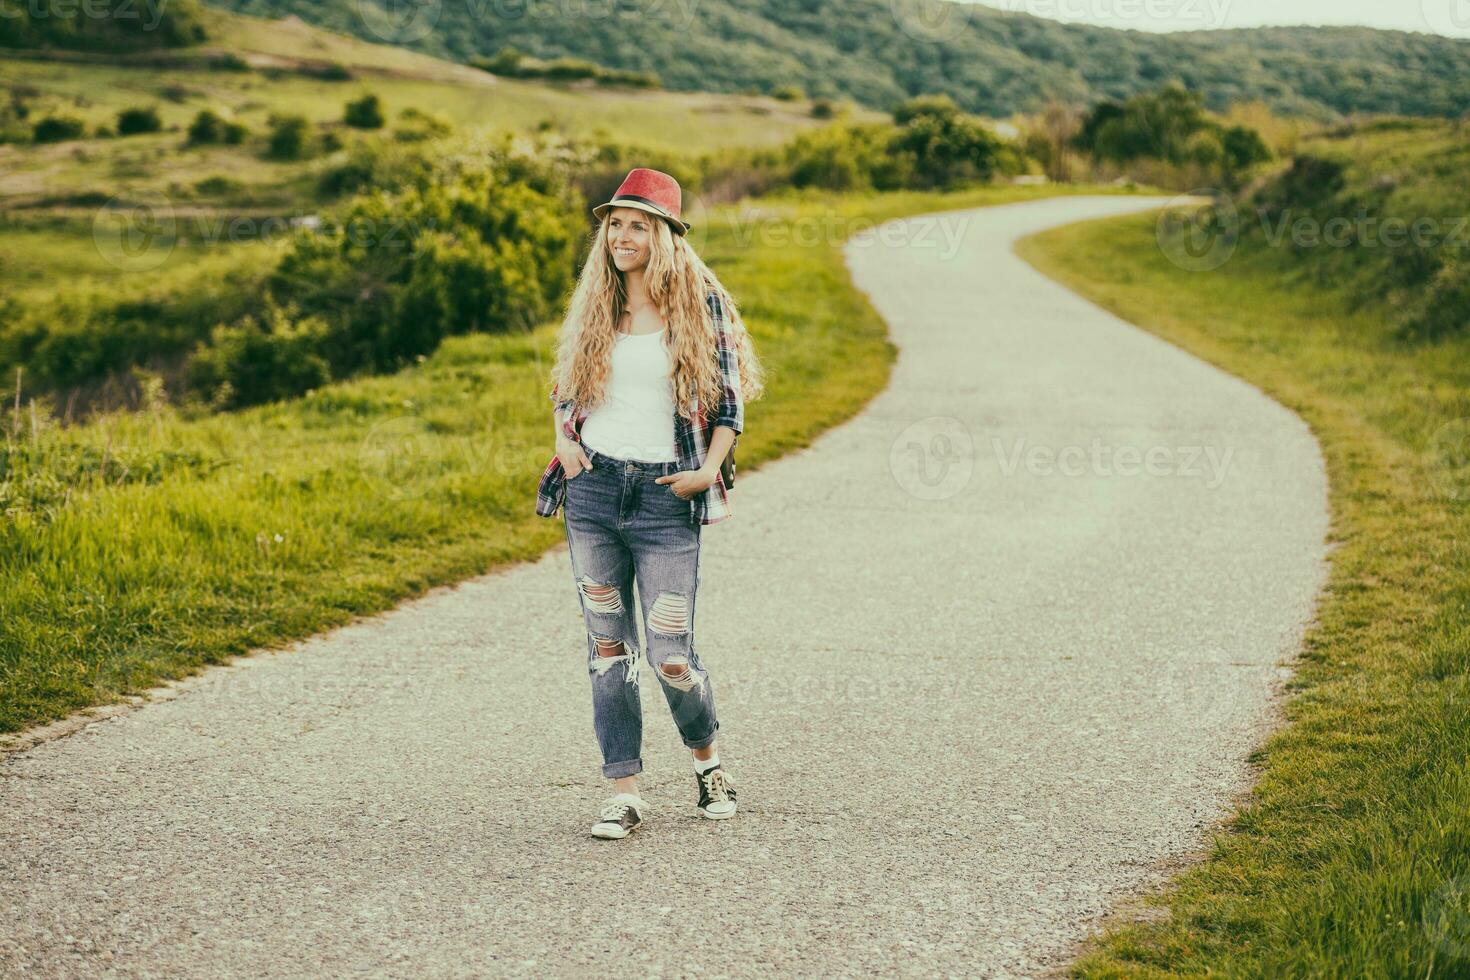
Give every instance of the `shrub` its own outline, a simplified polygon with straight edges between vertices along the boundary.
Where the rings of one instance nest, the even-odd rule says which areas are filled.
[[[238,181],[223,175],[213,175],[195,183],[194,190],[198,193],[210,196],[218,196],[233,193],[243,189],[243,185]]]
[[[599,65],[587,60],[568,57],[562,57],[548,61],[539,73],[545,78],[556,81],[567,81],[598,77],[601,72]]]
[[[600,69],[596,79],[601,86],[618,85],[639,88],[655,89],[662,87],[661,79],[657,72],[610,69]]]
[[[801,88],[797,86],[788,84],[774,88],[771,92],[771,97],[781,101],[798,101],[805,98],[805,94]]]
[[[187,141],[189,145],[215,144],[222,141],[225,124],[225,120],[215,111],[208,109],[203,109],[198,112],[187,130]]]
[[[285,160],[297,160],[305,158],[309,153],[310,124],[304,116],[297,114],[272,114],[269,119],[270,131],[268,139],[267,155],[272,159]]]
[[[72,116],[47,116],[36,122],[32,130],[32,139],[37,143],[49,143],[81,138],[85,130],[83,120]]]
[[[1206,113],[1199,95],[1174,82],[1155,91],[1138,94],[1121,103],[1105,101],[1093,107],[1083,118],[1072,145],[1095,160],[1121,165],[1141,161],[1159,161],[1173,169],[1173,173],[1150,174],[1154,179],[1172,182],[1210,180],[1230,188],[1239,186],[1246,170],[1272,157],[1269,149],[1257,131],[1245,126],[1225,127]]]
[[[375,94],[369,92],[360,99],[346,104],[343,121],[350,126],[361,129],[379,129],[386,123],[379,97]]]
[[[854,127],[835,125],[800,133],[784,147],[783,154],[790,184],[798,188],[815,187],[840,191],[861,191],[880,187],[881,183],[878,173],[882,169],[885,144],[892,131],[891,127],[870,124]]]
[[[1002,140],[978,122],[958,115],[936,114],[919,114],[903,126],[889,145],[890,152],[907,156],[912,162],[912,173],[920,189],[948,189],[964,182],[989,180],[1000,168]]]
[[[213,110],[205,109],[196,114],[187,131],[187,145],[229,144],[236,145],[243,141],[248,132],[245,126],[239,122],[228,120]]]
[[[1439,268],[1426,285],[1406,291],[1401,307],[1398,329],[1399,336],[1412,341],[1438,341],[1452,336],[1470,334],[1470,260],[1452,255]]]
[[[891,113],[895,124],[903,127],[922,115],[941,119],[950,119],[960,114],[960,109],[949,95],[942,93],[920,96],[907,100],[894,108]]]
[[[418,180],[426,179],[433,169],[433,164],[427,157],[421,147],[362,140],[352,147],[345,161],[324,171],[318,180],[317,189],[320,195],[334,197],[371,187],[391,192]]]
[[[261,321],[250,315],[234,324],[218,326],[212,331],[209,342],[196,348],[186,363],[187,385],[216,407],[229,408],[296,396],[331,380],[330,366],[319,352],[330,332],[324,319],[309,317],[294,321],[286,310],[271,306]]]
[[[524,53],[512,46],[507,45],[502,47],[499,53],[492,59],[478,58],[472,59],[472,63],[480,69],[491,73],[508,77],[515,77],[520,74],[520,66],[525,57]]]
[[[1227,165],[1236,170],[1243,170],[1272,158],[1271,152],[1258,131],[1245,126],[1234,126],[1225,130],[1222,139],[1222,143]]]
[[[395,139],[404,143],[420,142],[446,136],[454,130],[452,124],[442,116],[425,112],[413,107],[407,107],[400,114],[401,124],[393,133]]]
[[[349,81],[355,77],[352,71],[342,64],[335,62],[331,62],[320,65],[303,65],[299,70],[300,74],[326,81]]]
[[[156,107],[135,107],[121,110],[118,114],[116,129],[119,136],[124,136],[159,132],[162,128],[162,123]]]
[[[499,166],[464,164],[447,167],[413,183],[394,196],[374,189],[354,199],[343,213],[317,233],[299,237],[268,280],[273,295],[291,300],[304,314],[328,318],[335,328],[322,351],[336,373],[393,368],[417,354],[431,352],[444,335],[471,331],[528,327],[548,317],[572,279],[576,253],[584,230],[575,198],[553,173],[530,161],[520,161],[521,180],[512,172],[511,161],[502,159]]]

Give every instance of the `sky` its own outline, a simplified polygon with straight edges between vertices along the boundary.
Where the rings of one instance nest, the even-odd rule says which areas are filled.
[[[1306,24],[1358,25],[1470,38],[1470,0],[979,0],[988,6],[1074,23],[1087,23],[1117,28],[1162,31]]]

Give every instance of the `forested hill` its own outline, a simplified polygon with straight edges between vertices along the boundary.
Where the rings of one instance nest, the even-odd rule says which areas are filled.
[[[0,48],[34,49],[43,48],[121,53],[150,49],[194,45],[207,39],[196,0],[0,0]]]
[[[232,9],[272,18],[288,14],[365,38],[399,43],[454,60],[493,56],[508,44],[539,58],[575,56],[617,69],[654,71],[669,89],[731,92],[795,84],[812,96],[848,97],[879,109],[915,94],[945,91],[969,111],[999,116],[1035,109],[1054,96],[1075,104],[1126,96],[1174,78],[1203,93],[1212,109],[1243,99],[1261,98],[1279,111],[1325,119],[1356,111],[1455,116],[1470,108],[1470,41],[1362,28],[1277,28],[1164,35],[1072,25],[982,6],[925,0],[618,0],[569,4],[520,0],[393,0],[392,13],[366,19],[377,0],[215,0]]]

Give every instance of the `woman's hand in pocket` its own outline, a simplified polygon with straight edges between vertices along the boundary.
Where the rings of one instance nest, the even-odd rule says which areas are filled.
[[[706,490],[714,483],[715,475],[703,468],[690,470],[682,470],[672,474],[656,478],[655,482],[659,484],[670,484],[672,493],[681,499],[688,499]]]
[[[592,469],[591,463],[580,443],[563,437],[558,437],[556,447],[556,454],[561,462],[568,480],[572,479],[579,475],[583,469]]]

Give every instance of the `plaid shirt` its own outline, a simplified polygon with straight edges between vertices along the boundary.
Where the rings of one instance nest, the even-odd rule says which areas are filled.
[[[734,430],[737,436],[743,431],[744,409],[741,391],[737,342],[730,334],[717,290],[710,290],[706,298],[717,340],[717,351],[723,382],[720,402],[712,415],[699,411],[697,401],[692,406],[693,423],[674,412],[674,429],[680,470],[692,470],[703,466],[707,458],[710,431],[713,426],[725,426]],[[690,524],[713,524],[733,516],[729,489],[718,473],[709,488],[690,498]],[[542,473],[537,492],[536,511],[538,516],[552,518],[565,503],[566,481],[560,458],[554,454]],[[558,400],[555,387],[551,395],[559,428],[568,438],[580,443],[580,431],[589,411],[570,400]]]

